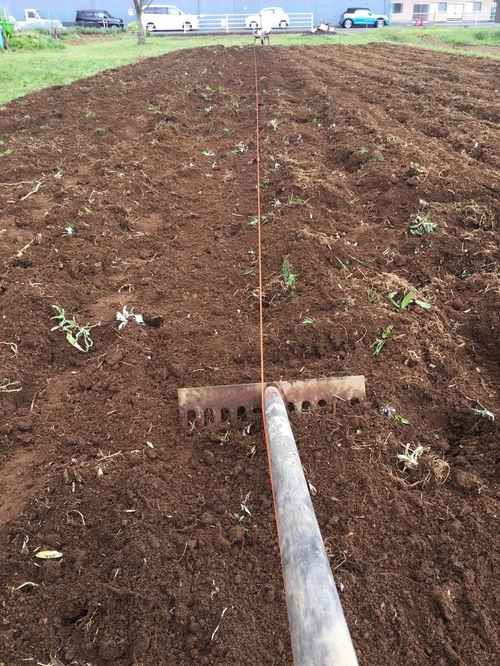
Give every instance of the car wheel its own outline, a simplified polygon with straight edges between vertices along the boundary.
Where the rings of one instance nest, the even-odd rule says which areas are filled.
[[[348,29],[352,28],[353,24],[353,21],[349,19],[346,19],[343,24],[343,27],[347,29]]]
[[[285,20],[281,20],[283,21],[280,21],[279,26],[280,29],[286,29],[288,25],[288,24]]]
[[[192,30],[192,26],[191,23],[187,22],[183,25],[183,30],[187,31]]]
[[[385,26],[385,22],[384,19],[377,19],[375,25],[375,27],[380,28]]]
[[[154,23],[153,23],[150,22],[146,24],[146,31],[147,29],[150,33],[151,32],[156,30],[156,27]]]
[[[249,28],[253,30],[257,29],[258,27],[258,25],[256,21],[252,21],[249,25]]]

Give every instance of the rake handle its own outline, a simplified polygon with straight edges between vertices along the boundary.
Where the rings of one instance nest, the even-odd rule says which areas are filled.
[[[288,615],[295,666],[354,666],[358,664],[321,535],[284,403],[278,390],[272,386],[265,389],[265,419],[268,438],[271,474],[287,604]]]

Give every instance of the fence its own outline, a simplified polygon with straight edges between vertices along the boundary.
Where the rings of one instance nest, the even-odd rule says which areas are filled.
[[[245,22],[249,14],[198,14],[199,22],[199,26],[198,31],[203,31],[209,33],[231,33],[248,32],[249,28],[246,27]],[[290,21],[288,28],[293,31],[302,30],[312,31],[314,24],[314,16],[312,12],[305,12],[303,13],[294,13],[288,14]],[[279,33],[283,31],[279,27],[271,26],[273,31]],[[264,21],[264,26],[267,26],[267,17]]]

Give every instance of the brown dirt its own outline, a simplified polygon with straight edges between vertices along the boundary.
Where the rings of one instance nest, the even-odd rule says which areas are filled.
[[[179,426],[176,388],[259,381],[256,227],[248,223],[257,212],[253,49],[216,47],[178,52],[25,97],[2,107],[0,185],[2,261],[0,499],[1,560],[0,661],[6,665],[58,662],[83,665],[290,664],[292,660],[264,438],[256,416],[252,435],[226,425],[198,430]],[[368,398],[364,404],[338,404],[290,418],[308,480],[317,488],[314,504],[360,664],[491,665],[500,651],[498,566],[499,460],[497,423],[474,412],[483,407],[499,415],[499,212],[500,122],[497,61],[380,45],[281,48],[272,46],[257,51],[261,157],[265,363],[267,380],[365,374]],[[92,326],[93,348],[87,353],[78,352],[55,326],[53,304]],[[394,311],[387,294],[411,289],[432,307]],[[425,447],[417,468],[404,470],[397,458],[405,444]],[[118,332],[116,313],[125,306],[146,317],[147,327],[132,321]],[[409,234],[409,227],[427,214],[438,226],[423,236]],[[298,275],[295,292],[279,278],[285,257]],[[38,549],[58,549],[62,560],[37,560]],[[395,327],[377,356],[373,344],[390,324]],[[387,405],[410,424],[380,412]],[[244,498],[251,514],[238,524]]]

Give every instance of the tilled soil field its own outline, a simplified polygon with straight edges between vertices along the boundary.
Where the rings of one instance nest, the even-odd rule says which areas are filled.
[[[17,100],[0,109],[0,240],[2,257],[0,339],[0,663],[115,666],[292,664],[292,653],[261,416],[249,413],[235,428],[227,423],[200,428],[178,420],[177,388],[252,382],[260,380],[255,80],[258,84],[265,377],[269,381],[361,374],[366,377],[367,401],[341,402],[290,417],[307,478],[316,490],[313,501],[360,665],[492,666],[500,654],[498,569],[499,445],[495,415],[500,414],[499,328],[500,65],[496,61],[386,45],[283,48],[272,45],[256,49],[257,78],[252,47],[180,51]],[[35,557],[46,550],[62,553],[56,560]]]

